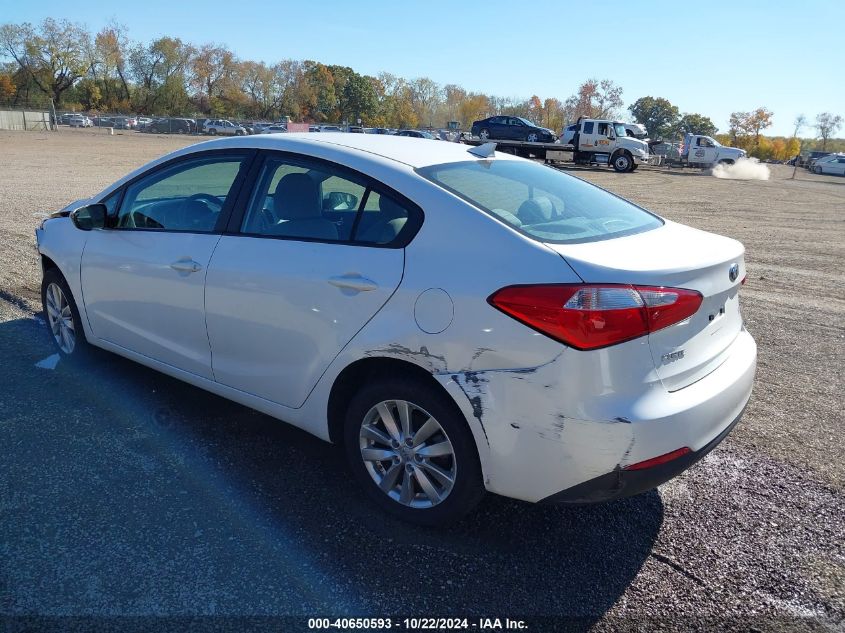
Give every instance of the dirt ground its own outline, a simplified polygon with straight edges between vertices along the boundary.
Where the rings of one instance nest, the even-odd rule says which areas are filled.
[[[819,622],[842,623],[845,612],[845,437],[843,430],[845,341],[845,178],[815,175],[773,164],[769,181],[739,181],[714,178],[702,171],[641,168],[633,174],[617,174],[607,169],[571,169],[567,171],[606,188],[672,220],[741,240],[746,248],[748,280],[740,295],[743,314],[760,350],[755,390],[744,418],[724,444],[690,472],[660,488],[658,496],[587,511],[537,509],[499,499],[491,502],[473,519],[436,543],[430,533],[414,531],[418,541],[460,561],[484,568],[485,554],[477,539],[524,538],[522,520],[549,533],[574,534],[596,545],[577,530],[589,530],[585,515],[609,525],[621,517],[639,530],[652,530],[638,561],[623,561],[631,566],[629,577],[617,588],[604,571],[594,569],[592,596],[544,555],[535,561],[546,578],[572,590],[570,611],[558,602],[539,604],[547,589],[505,581],[514,596],[511,604],[536,615],[575,615],[612,629],[624,617],[661,618],[684,613],[713,618],[731,617],[735,626],[753,617],[772,616],[786,630],[795,629],[797,619],[814,629]],[[15,323],[14,338],[0,340],[0,353],[29,355],[24,342],[39,305],[40,272],[32,234],[41,214],[92,194],[147,161],[203,138],[64,129],[57,133],[0,132],[0,322]],[[8,546],[0,545],[0,612],[75,613],[97,608],[97,598],[73,593],[40,599],[22,597],[34,579],[11,568],[23,560],[14,528],[2,518],[4,488],[11,495],[15,485],[0,480],[0,530]],[[188,428],[213,413],[220,400],[121,361],[114,361],[119,372],[138,372],[138,383],[172,394],[188,390],[201,404],[171,404]],[[434,603],[437,596],[453,607],[496,605],[490,598],[502,577],[480,573],[459,580],[466,590],[459,599],[446,584],[411,602],[413,609]],[[27,442],[12,423],[27,425],[27,389],[6,380],[3,388],[0,439]],[[345,525],[344,509],[325,518],[324,507],[304,512],[298,527],[325,535],[326,521]],[[284,434],[291,447],[274,449],[320,456],[318,462],[331,460],[298,431],[266,431]],[[16,460],[0,451],[0,476],[25,478],[34,487],[40,476],[31,462],[15,471]],[[522,546],[499,542],[514,556],[516,570],[533,556]],[[366,563],[344,557],[345,565],[370,580]],[[102,591],[113,612],[120,613],[127,603]],[[490,518],[505,525],[500,536],[479,525]],[[196,605],[186,593],[177,607],[189,613]],[[378,608],[379,600],[357,602],[344,593],[350,604]],[[17,508],[21,520],[35,520],[25,508]],[[40,520],[63,521],[46,510]],[[355,577],[346,577],[347,591],[356,588]],[[590,555],[579,563],[589,569],[595,564]],[[366,521],[360,511],[351,510],[354,520]],[[612,534],[624,542],[631,533]],[[274,484],[253,473],[266,487]],[[486,561],[498,569],[502,562]]]

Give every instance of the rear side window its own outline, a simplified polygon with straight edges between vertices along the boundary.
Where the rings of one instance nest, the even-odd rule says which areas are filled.
[[[493,160],[489,161],[470,161],[431,166],[417,170],[421,175],[523,233],[540,241],[558,243],[572,243],[596,241],[648,231],[663,225],[661,219],[630,203],[593,185],[549,167],[522,160]]]
[[[592,134],[593,132],[594,126],[594,122],[585,122],[583,125],[583,132],[586,134]]]
[[[246,234],[271,237],[386,246],[404,246],[417,230],[422,219],[418,208],[378,188],[363,176],[324,163],[286,157],[267,157],[258,178],[240,230]]]

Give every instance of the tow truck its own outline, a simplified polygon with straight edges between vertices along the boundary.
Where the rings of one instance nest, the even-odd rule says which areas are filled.
[[[559,142],[549,143],[487,139],[495,142],[497,151],[502,151],[529,158],[538,158],[550,163],[559,162],[570,162],[582,165],[610,165],[618,173],[633,172],[639,165],[651,163],[655,160],[650,156],[648,144],[642,140],[628,136],[624,123],[603,119],[580,118],[572,142],[565,144]],[[473,145],[484,145],[488,140],[472,138],[464,138],[462,142]]]

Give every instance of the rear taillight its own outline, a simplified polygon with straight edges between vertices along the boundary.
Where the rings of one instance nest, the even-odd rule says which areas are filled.
[[[528,326],[554,339],[581,350],[597,349],[637,338],[687,319],[697,311],[702,301],[702,294],[691,290],[660,287],[602,284],[576,285],[566,284],[510,286],[495,292],[488,300],[491,305]]]

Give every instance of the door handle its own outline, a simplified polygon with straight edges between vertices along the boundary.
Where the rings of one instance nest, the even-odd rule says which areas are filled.
[[[328,279],[329,284],[342,289],[348,289],[358,291],[356,292],[371,291],[377,289],[378,285],[373,281],[358,275],[346,275],[342,276],[335,276]]]
[[[177,271],[191,273],[198,272],[203,267],[198,263],[189,259],[182,259],[184,260],[179,260],[170,264],[171,268]]]

